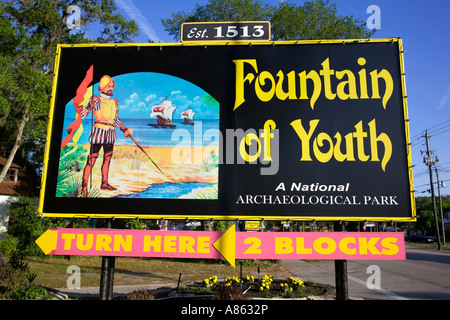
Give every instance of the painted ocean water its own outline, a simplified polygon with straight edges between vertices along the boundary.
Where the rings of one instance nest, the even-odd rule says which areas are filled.
[[[139,193],[126,196],[118,196],[121,198],[172,198],[170,199],[178,198],[187,194],[191,192],[195,189],[200,188],[212,187],[214,184],[210,183],[190,182],[185,182],[183,183],[157,183],[153,184],[147,189]]]
[[[184,124],[184,120],[177,119],[172,121],[176,128],[157,128],[147,125],[156,123],[155,119],[121,119],[125,126],[133,129],[133,136],[141,146],[152,146],[156,147],[161,146],[176,146],[180,147],[185,146],[218,146],[220,133],[219,130],[219,121],[211,119],[201,120],[195,120],[195,124]],[[87,144],[93,121],[89,119],[82,120],[83,132],[77,144]],[[116,134],[117,136],[116,145],[134,145],[134,142],[129,138],[125,137],[120,130],[116,128]],[[62,138],[66,137],[67,133],[66,128],[76,119],[70,118],[64,118],[63,134]]]

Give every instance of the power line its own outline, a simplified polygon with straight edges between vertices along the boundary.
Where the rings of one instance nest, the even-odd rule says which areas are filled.
[[[433,134],[433,128],[434,130],[434,132],[441,130],[445,128],[450,127],[450,120],[447,120],[423,130],[409,139],[412,141],[418,139],[423,138],[426,131],[428,131],[429,134]],[[442,128],[437,128],[445,124],[448,124],[443,127]],[[448,129],[443,132],[449,131],[450,129]],[[437,134],[435,133],[434,133],[435,136]],[[441,133],[443,133],[442,131]]]

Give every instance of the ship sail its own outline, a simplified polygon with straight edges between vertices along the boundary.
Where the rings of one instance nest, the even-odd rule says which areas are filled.
[[[173,104],[172,106],[172,101],[166,101],[161,101],[161,105],[157,105],[152,107],[152,111],[150,115],[151,118],[156,119],[160,117],[161,117],[169,121],[172,121],[172,115],[174,111],[176,108]]]
[[[186,118],[192,121],[193,121],[193,120],[195,113],[196,112],[194,112],[190,109],[187,110],[181,113],[181,119],[186,119]]]
[[[176,108],[176,106],[172,104],[172,101],[163,100],[160,105],[156,105],[151,108],[150,118],[154,119],[158,119],[156,124],[149,124],[149,125],[154,127],[173,128],[176,126],[172,124],[172,115]]]

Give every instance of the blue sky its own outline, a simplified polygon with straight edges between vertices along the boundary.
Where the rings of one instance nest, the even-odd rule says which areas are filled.
[[[423,162],[421,151],[426,149],[425,140],[422,136],[426,129],[430,129],[430,148],[434,150],[439,159],[438,167],[440,180],[445,181],[447,186],[441,189],[441,194],[450,194],[450,77],[446,76],[450,69],[450,46],[449,41],[450,29],[447,24],[450,19],[450,1],[440,0],[419,1],[415,0],[331,0],[337,5],[338,13],[342,15],[352,15],[365,21],[372,15],[366,12],[369,5],[377,5],[381,10],[381,24],[374,37],[379,38],[399,37],[403,39],[408,103],[412,149],[412,159],[414,167],[414,182],[417,196],[428,195],[429,181],[427,167]],[[192,11],[196,3],[207,4],[207,0],[188,1],[184,0],[166,0],[162,1],[146,0],[116,0],[119,10],[125,17],[135,20],[141,30],[141,35],[135,38],[135,42],[145,42],[150,39],[156,42],[172,42],[176,41],[164,30],[160,19],[170,18],[173,12],[183,11],[188,12]],[[275,6],[279,0],[262,0]],[[303,3],[304,1],[290,0],[294,3]]]

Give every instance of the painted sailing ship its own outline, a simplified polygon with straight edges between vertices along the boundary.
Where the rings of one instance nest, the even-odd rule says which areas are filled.
[[[172,115],[174,111],[176,108],[176,106],[172,104],[172,101],[165,100],[166,98],[165,96],[163,101],[160,102],[160,105],[156,105],[152,107],[152,112],[151,110],[150,118],[154,119],[158,119],[156,124],[147,124],[150,126],[157,128],[175,128],[175,126],[172,122]]]
[[[194,124],[193,117],[194,119],[195,112],[193,112],[193,110],[188,107],[185,111],[183,111],[181,115],[181,119],[184,119],[184,124]]]

